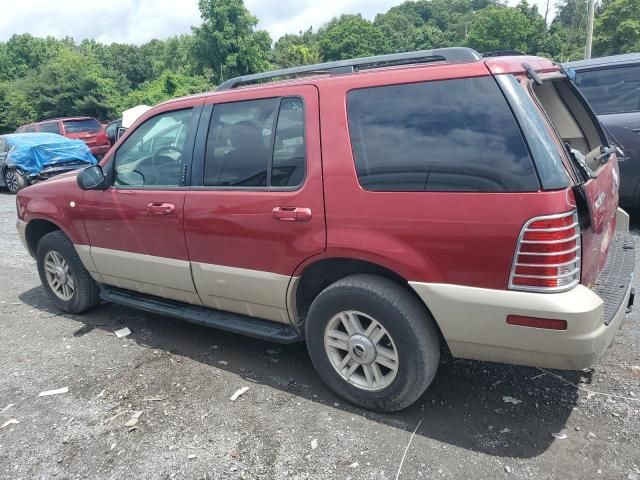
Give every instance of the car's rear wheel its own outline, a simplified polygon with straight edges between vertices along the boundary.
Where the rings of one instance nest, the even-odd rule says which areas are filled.
[[[40,278],[45,289],[57,307],[64,311],[72,313],[79,313],[99,304],[99,290],[97,285],[85,268],[77,254],[73,245],[63,232],[55,231],[44,235],[37,245],[36,259]]]
[[[357,405],[380,411],[397,411],[414,403],[425,391],[433,379],[437,370],[440,354],[439,339],[435,323],[424,306],[402,286],[388,279],[372,275],[355,275],[343,279],[326,288],[313,302],[308,313],[306,325],[306,339],[311,358],[320,376],[336,394]]]
[[[12,168],[7,168],[4,173],[4,183],[10,193],[14,194],[18,192],[22,188],[25,186],[25,181],[22,175],[16,170]]]

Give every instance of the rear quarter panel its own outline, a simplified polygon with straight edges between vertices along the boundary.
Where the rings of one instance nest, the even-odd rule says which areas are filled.
[[[368,86],[489,75],[483,63],[472,65],[454,65],[389,71],[384,74],[347,76],[331,82],[319,82],[327,231],[327,249],[323,256],[361,259],[385,266],[410,281],[448,283],[488,288],[506,289],[517,239],[521,228],[530,218],[545,214],[563,213],[572,210],[566,191],[522,193],[400,192],[373,192],[363,190],[358,183],[347,124],[346,95],[349,90]]]

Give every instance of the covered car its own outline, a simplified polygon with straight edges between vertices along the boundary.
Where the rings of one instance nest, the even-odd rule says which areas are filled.
[[[89,148],[83,141],[70,139],[57,134],[49,133],[24,133],[20,134],[9,134],[0,136],[0,185],[5,185],[10,192],[15,193],[21,188],[36,182],[44,180],[58,174],[77,169],[97,163]]]

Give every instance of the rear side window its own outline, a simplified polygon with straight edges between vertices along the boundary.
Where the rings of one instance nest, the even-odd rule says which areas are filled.
[[[291,97],[218,104],[214,108],[206,145],[204,181],[204,186],[239,187],[294,187],[303,183],[305,167],[304,112],[302,99]]]
[[[26,127],[22,126],[23,127],[19,127],[15,132],[16,133],[24,133],[26,131]]]
[[[32,133],[37,132],[37,128],[36,125],[29,125],[31,126],[27,126],[25,131],[28,133]]]
[[[68,120],[63,122],[64,128],[66,133],[96,132],[102,130],[102,126],[97,120],[93,119],[83,119],[79,120]]]
[[[596,113],[601,114],[620,113],[640,111],[640,65],[577,72],[575,76],[575,82],[581,92],[587,99]]]
[[[60,133],[59,126],[58,122],[46,122],[40,124],[39,129],[40,132],[55,133],[57,134]]]
[[[349,128],[358,177],[363,188],[374,191],[477,191],[496,192],[535,191],[539,189],[539,182],[528,150],[520,130],[504,97],[493,79],[489,77],[482,77],[369,88],[352,91],[348,95]]]

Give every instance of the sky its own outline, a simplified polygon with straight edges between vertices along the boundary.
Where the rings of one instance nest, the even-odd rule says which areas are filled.
[[[189,33],[191,25],[199,25],[201,21],[196,0],[106,0],[89,2],[85,0],[4,0],[4,14],[0,16],[0,41],[6,41],[12,34],[28,32],[35,36],[51,35],[58,38],[70,36],[79,41],[86,38],[92,38],[105,43],[115,42],[141,44],[155,38],[162,39],[182,33]],[[286,33],[297,33],[312,26],[316,29],[335,16],[345,13],[362,13],[367,19],[373,19],[377,13],[385,12],[392,6],[402,3],[402,0],[246,0],[245,5],[260,21],[258,28],[267,30],[274,41]],[[546,0],[534,0],[543,11]],[[518,0],[509,0],[508,4],[515,4]]]

